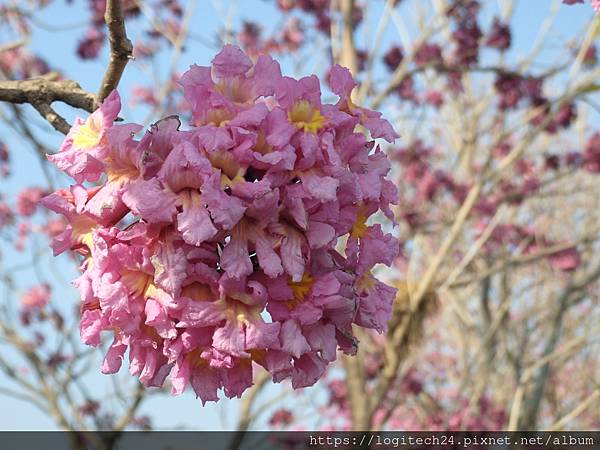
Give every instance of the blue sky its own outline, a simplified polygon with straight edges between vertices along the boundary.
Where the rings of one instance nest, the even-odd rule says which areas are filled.
[[[69,7],[64,0],[57,0],[37,16],[40,22],[64,30],[59,32],[37,29],[32,37],[31,48],[47,56],[51,65],[77,81],[87,90],[96,92],[108,59],[108,51],[104,48],[98,61],[83,62],[74,55],[76,43],[83,33],[88,14],[85,1],[77,0]],[[157,426],[168,429],[181,425],[197,429],[219,429],[233,427],[239,400],[226,400],[203,407],[190,392],[180,397],[157,396],[143,405],[141,413],[149,415]],[[222,1],[199,0],[191,24],[191,30],[196,34],[211,37],[231,18],[237,24],[241,16],[258,21],[268,30],[277,25],[280,17],[273,6],[273,1],[254,0]],[[0,125],[0,134],[12,150],[11,155],[14,176],[2,182],[2,192],[13,196],[24,187],[44,183],[36,154],[29,148],[22,148],[16,136]],[[531,47],[541,24],[553,2],[548,0],[523,0],[518,3],[513,23],[516,40],[509,56],[513,58],[525,54]],[[54,422],[28,405],[2,396],[0,411],[0,429],[55,429]],[[562,7],[548,49],[542,53],[542,61],[553,62],[557,57],[556,48],[560,48],[565,36],[576,36],[593,14],[588,4],[569,7]],[[177,65],[181,72],[191,64],[208,65],[216,50],[198,42],[191,42]],[[293,67],[291,58],[284,58],[283,71],[291,75],[308,75],[315,71],[321,75],[327,68],[323,59],[299,67]],[[144,73],[141,61],[133,61],[128,66],[121,84],[122,92],[139,82]],[[46,273],[51,266],[57,268],[69,280],[74,274],[65,260],[54,262],[46,252],[38,265]],[[1,252],[12,265],[31,262],[31,254],[19,254],[10,248],[1,248]],[[39,128],[49,147],[57,148],[62,138],[42,122]],[[108,377],[95,373],[85,382],[99,392],[104,392],[110,384]],[[59,302],[66,297],[68,306],[76,294],[73,289],[56,284],[53,302]],[[144,116],[144,111],[130,109],[126,98],[121,116],[128,121],[140,121]],[[370,0],[374,10],[367,19],[373,30],[380,17],[384,1]],[[21,288],[29,287],[32,271],[22,271],[17,276],[17,282]],[[499,1],[486,0],[485,24],[489,23]],[[397,40],[397,32],[392,24],[386,34],[384,49],[392,42]],[[71,121],[75,112],[60,106],[59,110]],[[416,0],[406,0],[400,11],[408,13],[408,9]],[[267,397],[277,392],[279,387],[267,389]],[[308,397],[319,390],[314,388],[306,392]],[[289,405],[297,405],[297,400],[287,399]],[[6,381],[0,373],[0,384],[5,385]],[[161,61],[166,68],[168,60],[165,56]],[[61,178],[60,184],[67,185],[66,178]],[[123,378],[129,377],[124,368]],[[362,31],[358,34],[359,40],[363,35]],[[221,8],[214,8],[220,2]]]

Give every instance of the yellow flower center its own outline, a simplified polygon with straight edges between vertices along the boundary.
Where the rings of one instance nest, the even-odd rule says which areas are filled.
[[[129,288],[132,295],[138,296],[142,296],[145,298],[153,297],[157,293],[158,289],[154,284],[151,276],[145,273],[133,270],[123,270],[121,277],[121,281]]]
[[[367,272],[358,280],[357,285],[358,289],[362,292],[370,291],[374,286],[376,281],[370,271],[368,272]]]
[[[286,302],[287,305],[290,310],[294,308],[301,303],[302,303],[312,287],[314,280],[309,274],[305,272],[301,281],[297,282],[292,281],[291,276],[288,281],[288,285],[291,289],[293,294],[293,298]]]
[[[368,229],[366,222],[368,218],[364,211],[363,207],[359,207],[356,220],[352,228],[350,235],[355,238],[363,238],[366,233]]]
[[[222,174],[221,177],[221,184],[222,188],[232,187],[234,185],[238,183],[243,182],[245,181],[244,176],[244,172],[246,171],[242,168],[240,168],[236,174],[232,177],[227,176],[229,175]]]
[[[80,215],[72,222],[72,237],[74,241],[81,243],[85,245],[91,250],[93,246],[93,232],[98,226],[96,222],[86,216]]]
[[[246,104],[252,101],[252,92],[249,88],[249,85],[239,78],[235,78],[233,79],[228,79],[222,80],[215,84],[215,89],[224,96],[238,104]]]
[[[233,117],[235,113],[224,107],[217,107],[215,108],[211,108],[200,117],[196,118],[194,121],[194,126],[200,126],[212,124],[213,125],[219,127],[225,126]]]
[[[208,285],[199,282],[195,282],[182,288],[181,293],[181,297],[187,297],[195,301],[213,301],[215,298],[215,296],[210,289]]]
[[[231,153],[227,151],[216,151],[208,154],[208,157],[211,162],[212,166],[221,170],[221,184],[222,188],[230,187],[237,183],[245,181],[244,177],[246,170],[237,163]]]
[[[100,141],[101,133],[102,123],[97,123],[93,116],[90,116],[85,123],[78,127],[72,138],[73,146],[79,149],[88,150],[98,145]]]
[[[268,144],[265,133],[261,131],[260,130],[257,134],[257,139],[256,143],[253,148],[253,151],[263,154],[263,155],[269,153],[273,150],[273,147],[269,144]]]
[[[101,309],[100,303],[99,299],[95,298],[93,298],[95,299],[91,302],[83,305],[82,307],[83,311],[91,311]]]
[[[81,243],[85,245],[90,249],[92,249],[93,243],[93,232],[91,231],[81,235],[79,239]]]
[[[111,160],[106,162],[106,171],[108,179],[108,182],[115,183],[121,185],[130,180],[136,178],[140,175],[139,171],[135,166],[131,165],[125,165],[121,166],[113,165]]]
[[[312,107],[309,101],[305,100],[300,100],[295,103],[292,109],[288,113],[288,120],[292,123],[299,129],[305,132],[315,134],[325,125],[326,119],[317,108]]]
[[[267,354],[267,350],[263,349],[250,349],[246,351],[251,354],[251,359],[255,361],[260,362],[265,360]]]

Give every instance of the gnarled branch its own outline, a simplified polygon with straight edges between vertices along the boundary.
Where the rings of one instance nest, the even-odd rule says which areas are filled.
[[[82,109],[92,113],[94,106],[95,99],[94,95],[82,89],[79,84],[71,80],[63,80],[59,79],[59,75],[55,73],[51,73],[40,77],[23,80],[0,80],[0,101],[15,103],[45,104],[48,105],[56,101],[60,101],[76,108]]]
[[[90,112],[94,110],[96,100],[94,95],[82,89],[79,84],[71,80],[61,80],[57,73],[50,73],[40,77],[23,80],[0,80],[0,101],[16,104],[29,103],[57,130],[64,134],[68,132],[70,126],[65,119],[58,114],[51,106],[53,102],[59,101],[76,108]]]

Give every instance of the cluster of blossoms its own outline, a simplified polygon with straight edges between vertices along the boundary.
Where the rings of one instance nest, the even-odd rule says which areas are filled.
[[[492,27],[487,37],[485,42],[486,46],[491,48],[495,48],[501,51],[504,51],[510,48],[512,39],[511,31],[509,25],[503,22],[499,18],[495,17],[493,22]]]
[[[22,295],[21,299],[21,303],[23,310],[28,311],[39,309],[43,308],[48,303],[50,296],[51,290],[49,284],[44,284],[32,287],[26,292]]]
[[[44,309],[49,303],[51,295],[51,289],[47,282],[39,285],[31,287],[21,296],[20,303],[20,319],[22,325],[27,326],[31,324],[35,320],[45,320],[47,316]]]
[[[452,33],[452,38],[455,48],[451,56],[452,62],[460,66],[468,66],[477,63],[479,59],[479,51],[480,41],[483,36],[483,34],[478,23],[478,13],[481,7],[480,2],[475,0],[455,0],[448,9],[447,14],[454,24],[454,30]]]
[[[192,108],[191,127],[183,131],[178,117],[168,117],[155,124],[138,141],[139,125],[114,123],[121,107],[116,91],[86,120],[77,119],[58,153],[48,158],[77,182],[68,190],[56,191],[42,200],[45,206],[65,216],[70,226],[52,242],[56,255],[70,248],[83,254],[82,275],[75,282],[82,296],[81,338],[86,344],[99,346],[103,329],[115,333],[101,370],[107,374],[118,371],[128,348],[131,372],[147,386],[161,386],[169,376],[173,394],[180,394],[189,383],[203,402],[217,399],[220,387],[228,397],[238,396],[253,383],[253,362],[267,369],[276,383],[290,377],[294,389],[314,384],[336,357],[337,347],[349,355],[357,350],[352,325],[384,331],[396,290],[375,279],[371,270],[378,263],[390,265],[398,254],[399,243],[378,224],[368,225],[368,219],[380,211],[393,221],[390,205],[398,202],[395,185],[385,178],[391,166],[385,154],[365,134],[392,142],[397,135],[380,114],[354,105],[349,96],[356,85],[348,70],[335,65],[328,74],[329,85],[340,100],[334,105],[321,103],[320,82],[315,75],[298,80],[282,76],[278,63],[264,54],[253,63],[238,47],[227,46],[214,58],[212,67],[193,66],[181,78],[185,96]]]
[[[419,139],[404,147],[396,149],[390,156],[400,165],[398,171],[401,202],[398,209],[400,222],[405,228],[405,236],[429,227],[443,218],[449,204],[461,205],[467,196],[469,185],[459,180],[450,172],[438,168],[441,152],[437,148],[427,146]],[[559,170],[569,171],[581,166],[592,173],[600,171],[600,132],[590,138],[584,152],[572,152],[561,157],[549,153],[542,159],[518,158],[509,177],[498,180],[498,188],[480,196],[473,209],[476,236],[480,237],[502,204],[520,205],[527,199],[541,191],[548,177],[548,170],[553,178]],[[506,247],[511,253],[520,248],[524,255],[544,254],[551,268],[558,271],[567,272],[577,269],[581,265],[582,257],[576,246],[553,238],[544,231],[530,224],[523,226],[512,223],[499,223],[493,230],[481,251],[490,255],[496,254]],[[510,141],[504,141],[491,152],[494,159],[499,160],[508,155],[514,146]]]
[[[478,15],[482,6],[478,0],[453,0],[449,4],[445,13],[452,27],[452,33],[448,42],[452,44],[452,48],[448,49],[437,43],[425,41],[417,43],[412,52],[413,71],[417,72],[425,68],[430,68],[447,74],[449,92],[462,92],[462,74],[479,62],[479,55],[482,46],[493,48],[503,52],[510,48],[512,41],[510,26],[498,17],[494,17],[487,34],[480,28]],[[424,95],[419,95],[416,83],[412,75],[408,74],[398,83],[393,91],[402,99],[417,104],[426,103],[436,108],[442,107],[444,101],[443,95],[439,91],[425,90]],[[382,61],[389,71],[395,71],[405,59],[405,51],[400,45],[393,45],[383,56]],[[593,58],[591,54],[588,61]]]
[[[469,430],[492,431],[505,429],[507,417],[503,405],[498,402],[486,391],[474,402],[469,397],[449,383],[448,368],[456,365],[456,358],[435,349],[428,349],[417,366],[411,365],[396,379],[389,392],[390,397],[403,398],[402,402],[389,411],[386,401],[382,403],[373,416],[373,427],[380,429],[398,429],[410,431],[448,431]],[[323,431],[352,431],[352,416],[347,383],[342,379],[335,377],[328,377],[324,383],[329,395],[328,401],[319,411],[320,415],[329,419]],[[384,363],[382,354],[378,352],[365,353],[365,376],[368,381],[379,377]],[[284,413],[280,410],[274,413],[272,419],[280,419]],[[276,424],[284,427],[290,424],[280,420]],[[435,334],[431,339],[440,339]]]
[[[184,14],[183,6],[179,0],[158,0],[153,2],[149,2],[145,7],[152,12],[153,22],[160,23],[160,27],[153,26],[144,33],[143,37],[136,42],[133,54],[138,58],[153,56],[160,48],[163,42],[169,44],[182,32],[182,21]],[[96,59],[108,39],[105,29],[106,27],[104,17],[108,0],[88,0],[89,21],[87,29],[78,42],[76,52],[79,57],[85,60]],[[141,15],[142,10],[138,1],[134,0],[122,0],[121,9],[126,20],[134,20]]]
[[[12,49],[7,49],[0,53],[0,70],[12,79],[24,79],[39,76],[48,73],[50,69],[46,61],[39,57],[20,47]]]
[[[76,51],[78,55],[81,59],[92,59],[96,58],[107,39],[104,29],[105,25],[104,20],[104,16],[107,4],[106,0],[88,0],[88,7],[90,15],[90,23],[83,37],[79,40]],[[121,7],[126,18],[130,18],[139,15],[140,11],[138,5],[132,0],[123,0]]]
[[[251,21],[244,21],[241,29],[236,36],[242,47],[250,55],[258,55],[262,53],[270,54],[275,53],[295,52],[301,47],[305,40],[305,34],[302,23],[297,17],[290,17],[276,35],[266,38],[262,36],[262,28],[258,23]]]
[[[329,36],[331,24],[331,4],[330,0],[277,0],[277,5],[280,10],[284,12],[289,12],[296,9],[300,10],[309,15],[313,16],[316,20],[316,29]],[[357,4],[354,7],[352,17],[354,23],[357,24],[362,21],[363,15],[361,6]]]

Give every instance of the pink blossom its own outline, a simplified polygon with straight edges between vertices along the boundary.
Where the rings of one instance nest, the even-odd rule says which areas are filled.
[[[34,310],[41,309],[46,306],[49,301],[51,293],[50,285],[45,284],[40,284],[42,285],[32,287],[23,294],[21,298],[21,306],[24,311],[30,311]]]
[[[444,102],[444,98],[441,92],[436,90],[431,90],[431,89],[425,92],[425,101],[430,104],[436,108],[440,108],[443,104]]]
[[[493,22],[491,31],[487,37],[485,44],[489,47],[495,48],[499,50],[504,51],[510,47],[511,43],[511,34],[510,27],[505,23],[496,17]]]
[[[106,130],[111,126],[116,118],[121,107],[119,94],[114,90],[104,101],[100,107],[85,120],[78,117],[60,148],[58,153],[48,156],[49,160],[55,164],[61,170],[73,177],[77,182],[90,181],[96,181],[99,177],[103,167],[101,162],[107,149],[105,135]]]
[[[14,219],[14,213],[6,203],[2,202],[0,202],[0,229],[8,225],[13,223]]]
[[[559,251],[551,255],[549,258],[550,263],[552,267],[558,270],[565,271],[571,271],[575,269],[580,266],[581,262],[581,255],[575,247],[572,247],[567,249]]]
[[[425,42],[420,46],[416,49],[414,58],[416,65],[421,66],[440,63],[442,60],[442,51],[441,47],[437,44],[433,44]]]
[[[30,216],[34,214],[36,210],[38,203],[45,194],[43,190],[39,188],[32,187],[25,189],[18,194],[17,201],[17,205],[16,209],[18,213],[23,216]]]
[[[387,68],[391,71],[395,70],[399,66],[402,61],[404,57],[404,52],[400,46],[392,46],[386,53],[383,58],[383,60]]]
[[[275,411],[272,415],[269,421],[270,425],[277,426],[285,426],[290,424],[293,420],[294,416],[291,411],[287,409],[282,408]]]
[[[382,332],[387,326],[395,290],[374,277],[371,270],[378,264],[391,265],[400,250],[396,238],[371,217],[381,212],[394,223],[390,205],[398,202],[394,185],[386,178],[391,165],[373,139],[382,138],[392,142],[398,136],[381,114],[352,104],[349,96],[356,84],[347,70],[336,65],[329,73],[329,84],[340,100],[335,104],[322,104],[319,78],[313,75],[299,80],[282,76],[278,63],[265,55],[253,61],[237,47],[225,46],[209,67],[192,66],[180,79],[184,94],[192,110],[192,126],[183,132],[178,118],[166,117],[137,139],[138,124],[113,124],[120,106],[118,95],[113,93],[89,119],[77,121],[52,161],[77,183],[45,197],[42,204],[65,217],[70,225],[52,241],[55,254],[71,248],[84,255],[81,275],[74,283],[81,295],[81,341],[97,347],[105,330],[114,336],[101,369],[105,374],[118,372],[128,351],[130,373],[147,386],[160,386],[170,377],[173,395],[182,393],[189,384],[203,402],[217,400],[219,389],[228,397],[238,397],[251,385],[257,364],[268,370],[276,383],[290,377],[294,389],[314,384],[337,357],[337,350],[354,355],[359,344],[353,334],[353,325]],[[338,241],[348,238],[347,251],[339,252]],[[83,181],[99,181],[95,188],[83,187]],[[369,135],[355,132],[358,124],[367,129]]]
[[[92,27],[87,30],[83,39],[79,41],[77,48],[77,53],[80,58],[85,59],[93,59],[97,57],[103,45],[106,40],[106,35],[101,31],[96,28]]]

